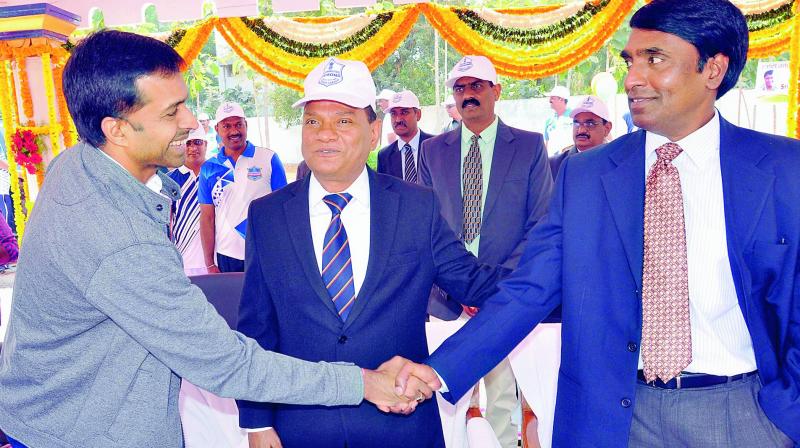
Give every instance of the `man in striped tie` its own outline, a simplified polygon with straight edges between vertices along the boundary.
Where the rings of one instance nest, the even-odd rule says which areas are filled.
[[[415,94],[409,90],[404,90],[392,96],[386,109],[386,119],[390,120],[394,131],[398,138],[395,142],[388,145],[379,151],[377,169],[379,173],[388,174],[412,183],[420,183],[418,172],[419,149],[423,141],[433,136],[419,129],[418,122],[421,118],[422,114],[419,101]]]
[[[381,132],[375,112],[375,89],[370,73],[364,63],[330,58],[312,71],[305,80],[305,97],[295,105],[303,107],[302,152],[312,174],[252,204],[249,212],[246,245],[245,284],[240,309],[239,331],[257,340],[265,348],[309,360],[356,363],[365,367],[377,366],[397,353],[415,362],[427,357],[425,325],[428,296],[434,282],[467,304],[478,304],[494,290],[499,270],[480,267],[475,257],[468,253],[441,216],[433,191],[368,169],[365,163]],[[445,447],[436,401],[420,403],[413,415],[387,415],[371,405],[326,408],[271,405],[239,401],[241,427],[250,429],[250,447]],[[427,386],[439,387],[434,372],[420,373]],[[392,108],[392,115],[397,123],[401,117]],[[404,107],[416,118],[415,107]],[[405,397],[417,398],[417,390]],[[405,134],[405,143],[414,136]]]

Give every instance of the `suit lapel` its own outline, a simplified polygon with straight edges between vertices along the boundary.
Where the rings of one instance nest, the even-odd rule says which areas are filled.
[[[455,218],[454,227],[455,232],[460,234],[463,224],[463,199],[461,189],[461,134],[460,129],[457,131],[451,131],[446,137],[444,141],[445,145],[441,150],[443,161],[443,181],[445,185],[444,191],[450,198],[450,202],[453,206],[452,215]]]
[[[399,213],[399,195],[389,189],[390,183],[384,181],[372,171],[368,170],[370,189],[370,241],[369,258],[365,278],[358,293],[349,316],[345,324],[345,328],[349,327],[360,315],[381,283],[388,258],[397,230],[397,224]]]
[[[329,309],[338,320],[338,313],[324,284],[316,262],[310,224],[308,195],[310,176],[306,176],[304,180],[295,187],[294,197],[284,203],[284,210],[290,237],[298,259],[307,278],[309,283],[325,307]]]
[[[401,153],[398,144],[397,140],[390,145],[389,156],[389,174],[402,179],[403,178],[401,157]]]
[[[613,218],[623,245],[630,269],[636,284],[641,288],[643,257],[643,227],[645,180],[645,153],[644,149],[645,139],[645,131],[640,131],[630,137],[627,142],[620,144],[617,149],[609,154],[611,160],[617,167],[600,177],[602,182]]]
[[[495,144],[493,149],[492,164],[490,171],[490,175],[482,221],[486,219],[490,214],[500,195],[501,190],[515,153],[516,147],[513,143],[515,139],[511,129],[500,120],[499,120]]]
[[[758,222],[774,184],[775,176],[758,168],[757,164],[766,154],[766,148],[742,144],[746,139],[739,129],[720,117],[720,158],[723,192],[723,197],[729,260],[745,268],[742,256],[750,245]],[[750,282],[742,285],[745,298],[749,294]],[[733,272],[742,272],[733,266]],[[743,277],[749,280],[749,275]]]

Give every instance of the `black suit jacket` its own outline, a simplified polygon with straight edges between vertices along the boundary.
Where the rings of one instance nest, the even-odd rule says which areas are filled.
[[[399,139],[394,142],[386,146],[379,151],[377,169],[378,173],[387,174],[398,178],[403,179],[403,175],[401,158],[403,157],[401,150],[398,146]],[[420,135],[418,152],[417,165],[419,165],[419,151],[422,146],[422,142],[433,136],[420,130]],[[419,174],[419,166],[417,170]]]

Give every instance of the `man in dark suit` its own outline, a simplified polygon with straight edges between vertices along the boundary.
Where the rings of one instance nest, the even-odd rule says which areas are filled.
[[[414,93],[408,90],[404,90],[392,96],[386,108],[386,119],[391,120],[392,127],[398,139],[381,149],[378,154],[377,172],[391,175],[412,183],[420,183],[418,172],[419,148],[421,143],[432,136],[419,129],[418,122],[421,118],[420,102]]]
[[[380,123],[374,112],[375,88],[368,68],[361,62],[329,58],[311,72],[305,80],[305,97],[294,105],[303,107],[302,153],[313,174],[253,204],[249,210],[245,283],[238,329],[271,350],[309,360],[358,363],[369,367],[400,353],[418,362],[428,355],[424,324],[428,295],[434,281],[455,296],[475,305],[495,290],[498,269],[480,268],[475,258],[468,253],[441,216],[435,194],[428,189],[369,170],[364,163],[379,137]],[[371,405],[329,408],[269,405],[240,401],[240,426],[261,431],[251,433],[251,447],[277,446],[292,447],[444,447],[436,400],[420,404],[412,416],[392,416]]]
[[[794,140],[743,129],[724,120],[714,106],[715,100],[735,86],[746,60],[749,30],[740,9],[725,0],[653,0],[630,18],[632,31],[622,55],[628,67],[625,88],[635,124],[643,130],[619,138],[601,148],[565,159],[547,217],[532,233],[519,266],[475,317],[427,361],[445,379],[449,398],[458,398],[557,305],[563,305],[562,352],[555,420],[554,446],[711,447],[788,447],[800,442],[800,249],[800,144]]]
[[[444,217],[466,246],[482,263],[499,264],[512,269],[516,267],[525,244],[527,233],[545,213],[552,189],[552,181],[542,135],[506,126],[495,114],[494,106],[502,91],[494,67],[484,56],[466,56],[453,67],[446,84],[450,87],[463,121],[461,127],[425,141],[422,146],[420,170],[423,183],[433,188],[440,200]],[[503,360],[485,379],[487,398],[487,417],[504,448],[517,446],[517,434],[511,423],[511,414],[517,408],[516,385],[509,363]],[[429,308],[434,316],[446,319],[458,317],[462,309],[458,304],[444,298],[441,304],[432,303]]]

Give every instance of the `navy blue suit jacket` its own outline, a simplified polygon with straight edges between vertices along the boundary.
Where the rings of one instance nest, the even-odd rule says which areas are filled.
[[[498,264],[510,269],[514,269],[525,246],[526,236],[540,218],[546,213],[552,190],[553,183],[542,135],[510,127],[499,121],[481,227],[478,258],[481,263]],[[442,205],[443,215],[460,240],[463,226],[463,201],[461,189],[461,132],[462,126],[454,130],[428,139],[421,146],[419,169],[422,182],[434,189]],[[432,301],[429,312],[440,319],[449,320],[455,319],[461,312],[461,306],[450,298],[442,297],[439,303]]]
[[[422,362],[428,355],[425,328],[428,295],[434,281],[457,298],[470,298],[467,303],[479,304],[495,290],[499,270],[479,266],[475,257],[467,252],[441,217],[435,195],[429,189],[369,170],[371,241],[366,276],[346,323],[341,321],[326,290],[316,263],[310,227],[308,198],[309,178],[305,178],[252,203],[249,210],[244,287],[240,308],[238,330],[256,340],[263,348],[311,361],[349,362],[372,370],[395,355]],[[347,407],[301,406],[239,402],[240,422],[243,427],[275,427],[285,447],[444,447],[436,400],[428,400],[409,416],[382,413],[369,402]]]
[[[481,311],[429,358],[429,362],[445,380],[454,399],[460,396],[522,340],[556,305],[563,305],[562,354],[558,383],[553,445],[560,447],[627,447],[634,405],[641,326],[641,292],[643,253],[643,224],[645,181],[645,131],[639,131],[621,137],[604,146],[564,159],[548,215],[532,232],[518,269],[500,285],[500,292],[488,300]],[[753,344],[758,370],[763,384],[758,403],[773,423],[796,442],[800,440],[800,283],[798,262],[800,233],[800,141],[763,134],[735,126],[721,119],[720,157],[728,251],[736,292]]]
[[[379,151],[377,157],[377,172],[390,175],[398,178],[403,179],[402,161],[401,160],[403,156],[402,153],[401,148],[398,147],[399,139],[394,142],[386,146]],[[419,145],[421,149],[422,142],[432,137],[432,135],[428,134],[421,130],[420,131]],[[419,154],[418,156],[418,165],[419,163]],[[418,154],[420,152],[418,147]]]

